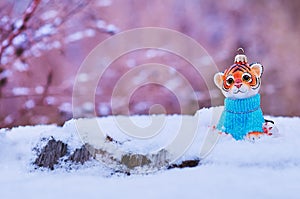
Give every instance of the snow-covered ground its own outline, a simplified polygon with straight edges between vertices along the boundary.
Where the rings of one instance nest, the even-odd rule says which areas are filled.
[[[128,176],[121,174],[112,174],[113,170],[95,160],[86,163],[82,166],[78,165],[69,167],[66,163],[61,163],[59,168],[52,171],[45,169],[34,169],[32,163],[37,156],[36,148],[40,148],[47,142],[42,139],[50,136],[68,143],[71,151],[81,146],[81,142],[74,126],[74,120],[67,122],[62,128],[52,125],[19,127],[10,130],[0,129],[0,197],[5,199],[16,198],[154,198],[262,198],[300,198],[300,118],[267,117],[275,121],[280,133],[279,137],[264,137],[254,143],[247,141],[236,141],[228,136],[222,136],[210,154],[197,167],[180,169],[162,170],[154,173]],[[116,126],[113,117],[98,118],[98,121],[109,135],[121,141],[125,141],[122,150],[137,151],[141,153],[151,152],[166,145],[175,137],[174,133],[181,123],[183,116],[177,115],[162,117],[165,121],[164,126],[157,135],[145,139],[127,142],[128,136],[123,134]],[[198,112],[199,119],[198,123],[197,134],[191,147],[182,158],[199,157],[199,152],[209,125],[213,109],[203,109]],[[147,116],[132,116],[131,119],[141,124],[147,125]],[[163,116],[154,116],[158,118]]]

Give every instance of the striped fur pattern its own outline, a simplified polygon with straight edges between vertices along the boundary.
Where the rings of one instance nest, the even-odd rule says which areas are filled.
[[[247,98],[253,96],[258,93],[261,83],[261,78],[263,71],[263,66],[258,63],[254,63],[250,65],[245,61],[236,61],[241,59],[240,56],[242,55],[237,55],[235,63],[231,66],[223,73],[217,73],[214,78],[215,84],[221,89],[224,96],[234,99],[240,99]]]

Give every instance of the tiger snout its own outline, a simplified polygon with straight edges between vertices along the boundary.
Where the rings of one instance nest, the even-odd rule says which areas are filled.
[[[243,84],[242,85],[242,80],[241,79],[237,79],[236,81],[235,79],[235,84],[233,85],[239,89]]]

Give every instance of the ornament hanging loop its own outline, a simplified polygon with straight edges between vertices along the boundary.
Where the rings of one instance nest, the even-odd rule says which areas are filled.
[[[248,63],[246,55],[244,53],[244,49],[242,48],[238,48],[237,51],[238,54],[235,56],[234,63],[239,64],[246,64]]]
[[[240,48],[237,49],[237,53],[240,54],[244,54],[245,53],[244,49],[240,47]]]

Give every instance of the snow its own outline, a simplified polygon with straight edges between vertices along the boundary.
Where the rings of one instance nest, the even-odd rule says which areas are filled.
[[[79,82],[85,82],[89,81],[90,77],[88,73],[81,73],[77,76],[79,77],[77,78]]]
[[[11,19],[7,16],[3,16],[0,20],[0,22],[4,24],[10,21],[8,20]]]
[[[97,5],[98,6],[103,7],[107,7],[111,5],[112,3],[112,1],[110,0],[98,0]]]
[[[56,33],[55,27],[51,24],[46,24],[42,26],[37,30],[36,29],[35,36],[35,37],[40,38],[38,37],[42,37],[46,35],[51,35]]]
[[[11,124],[13,121],[13,117],[10,115],[6,116],[4,119],[4,123],[7,124]]]
[[[17,30],[18,29],[22,27],[23,25],[23,20],[22,19],[19,19],[15,22],[14,26]]]
[[[100,114],[101,115],[108,115],[111,111],[108,104],[102,103],[98,105],[98,111]]]
[[[45,12],[41,15],[41,18],[44,20],[48,20],[54,18],[58,15],[58,11],[54,10],[50,10]]]
[[[129,59],[126,61],[126,65],[130,68],[132,68],[132,67],[136,66],[136,60],[134,59]]]
[[[104,29],[106,26],[106,22],[102,20],[97,20],[96,23],[96,27],[100,29]]]
[[[59,41],[55,41],[53,42],[52,42],[50,47],[58,49],[59,47],[60,49],[62,45],[61,44]]]
[[[0,64],[3,65],[7,65],[7,64],[9,61],[8,57],[5,56],[4,55],[0,61]],[[2,74],[2,73],[1,72],[1,74]]]
[[[32,109],[32,108],[36,106],[34,105],[36,105],[34,100],[30,99],[31,100],[27,100],[24,105],[25,105],[25,108],[28,109]]]
[[[152,58],[164,55],[166,53],[164,51],[155,49],[150,49],[146,51],[146,57],[148,58]]]
[[[83,110],[87,112],[92,112],[94,110],[94,106],[93,102],[87,102],[83,103]]]
[[[79,31],[71,34],[66,37],[65,40],[66,43],[74,42],[85,38],[88,37],[94,37],[96,35],[96,31],[92,29],[87,29],[83,31]]]
[[[71,103],[67,102],[65,102],[61,104],[58,108],[60,111],[65,112],[71,112],[72,108],[72,107]]]
[[[13,68],[20,72],[24,72],[28,70],[29,66],[28,64],[18,59],[18,60],[15,61],[13,66],[15,67]]]
[[[33,6],[29,6],[26,10],[25,13],[29,14],[33,12],[34,7]]]
[[[14,87],[12,90],[12,92],[15,96],[28,95],[30,90],[28,89],[30,88],[24,87]]]
[[[8,46],[5,51],[5,54],[8,55],[13,55],[15,51],[13,50],[15,50],[13,46]],[[6,43],[5,40],[4,42]]]
[[[2,79],[7,78],[12,76],[12,74],[11,70],[5,69],[7,70],[2,71],[0,74],[0,79]]]
[[[42,86],[36,86],[35,88],[35,92],[38,94],[42,94],[44,91],[44,87]]]
[[[12,40],[13,45],[17,46],[21,45],[25,42],[27,41],[27,36],[25,34],[21,34],[17,36],[13,39],[13,42]]]
[[[7,39],[6,39],[2,42],[2,46],[7,46],[9,44],[9,40]]]
[[[92,37],[96,35],[96,34],[95,30],[91,29],[86,29],[84,32],[84,34],[88,37]]]
[[[56,26],[59,26],[61,24],[62,24],[63,21],[62,18],[58,17],[57,16],[54,20],[54,24],[53,22],[54,26],[58,27]]]
[[[56,101],[57,101],[55,97],[51,96],[47,96],[45,99],[45,103],[48,105],[52,105],[56,103]]]
[[[119,32],[118,26],[117,28],[114,24],[108,24],[106,28],[108,32],[115,33]]]
[[[94,119],[69,120],[63,127],[52,125],[26,126],[0,130],[0,198],[7,198],[147,198],[254,198],[299,198],[300,182],[300,138],[299,134],[300,118],[276,117],[266,116],[266,118],[274,120],[280,132],[280,137],[264,137],[254,143],[247,141],[235,141],[229,136],[222,135],[215,147],[207,157],[201,160],[201,164],[193,168],[162,170],[148,174],[136,174],[129,176],[118,174],[111,175],[112,169],[95,160],[82,165],[75,166],[70,170],[65,162],[53,171],[42,169],[35,170],[32,163],[37,156],[36,148],[40,148],[46,144],[46,140],[41,139],[52,136],[56,139],[68,143],[70,152],[82,145],[77,133],[75,123],[79,121],[88,123]],[[187,159],[193,157],[199,157],[200,148],[210,124],[212,112],[215,108],[200,110],[195,116],[173,115],[133,116],[128,117],[124,116],[96,118],[102,130],[112,137],[124,142],[122,150],[130,150],[136,152],[152,152],[161,147],[165,146],[176,137],[176,133],[181,125],[183,119],[193,120],[197,117],[198,126],[196,135],[191,146],[181,159]],[[136,139],[131,142],[125,141],[137,135],[133,130],[132,135],[125,134],[116,124],[116,119],[123,120],[128,119],[141,128],[146,128],[158,119],[164,124],[156,134],[147,139]],[[87,126],[86,131],[93,131],[93,127]],[[192,129],[185,129],[186,133]],[[151,126],[150,130],[156,128]]]

